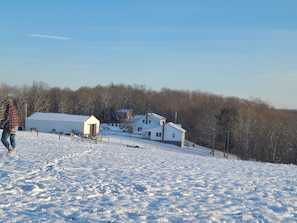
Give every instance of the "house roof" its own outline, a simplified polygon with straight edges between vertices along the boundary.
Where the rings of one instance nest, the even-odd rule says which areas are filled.
[[[159,120],[164,119],[166,118],[162,116],[155,113],[149,113],[147,114],[153,118],[155,118]]]
[[[148,125],[143,125],[142,129],[143,131],[147,131],[151,129],[159,128],[163,128],[162,127],[161,125],[157,125],[147,124]]]
[[[121,113],[125,113],[132,112],[132,109],[120,109],[116,112]]]
[[[91,116],[79,115],[73,115],[61,113],[48,113],[36,112],[27,118],[27,119],[32,120],[37,120],[54,121],[59,121],[76,122],[84,122]]]
[[[166,119],[166,118],[162,116],[155,113],[147,113],[147,115],[151,117],[153,119],[157,121],[164,119]],[[143,118],[145,118],[146,114],[142,115],[136,115],[134,116],[134,120],[137,121]]]
[[[186,132],[186,130],[181,127],[181,125],[173,123],[174,122],[169,122],[165,124],[165,126],[169,126],[174,129],[180,132]],[[152,129],[160,129],[163,127],[160,125],[144,125],[142,130],[144,131],[148,131]]]
[[[135,115],[133,118],[135,122],[136,122],[144,117],[146,115]]]
[[[176,124],[172,122],[170,122],[166,123],[166,124],[172,127],[181,132],[186,132],[186,130],[181,127],[181,125]]]

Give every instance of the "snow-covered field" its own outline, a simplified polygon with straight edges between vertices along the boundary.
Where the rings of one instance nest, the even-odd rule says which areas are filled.
[[[293,165],[285,165],[251,162],[211,157],[209,150],[192,148],[185,149],[153,142],[140,140],[136,138],[122,137],[105,131],[101,142],[83,141],[68,137],[41,133],[17,132],[17,155],[7,157],[2,146],[0,162],[0,222],[158,222],[297,222],[297,167]]]

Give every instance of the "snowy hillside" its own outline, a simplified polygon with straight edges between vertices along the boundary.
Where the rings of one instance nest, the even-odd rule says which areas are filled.
[[[92,141],[83,141],[79,139],[63,136],[59,141],[59,135],[25,132],[18,132],[17,139],[18,146],[16,155],[7,157],[2,145],[0,168],[1,183],[0,190],[0,222],[155,222],[297,222],[297,167],[293,165],[283,165],[242,161],[234,159],[224,159],[211,157],[208,149],[185,149],[129,137],[120,137],[114,132],[105,130],[103,140],[96,144]]]

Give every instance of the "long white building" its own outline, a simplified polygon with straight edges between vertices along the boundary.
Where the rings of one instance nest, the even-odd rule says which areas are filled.
[[[37,112],[26,118],[25,123],[25,130],[28,131],[31,129],[34,129],[40,132],[46,132],[51,133],[49,132],[62,133],[76,133],[80,135],[94,137],[99,135],[100,121],[94,116],[74,115],[59,113],[47,113]]]

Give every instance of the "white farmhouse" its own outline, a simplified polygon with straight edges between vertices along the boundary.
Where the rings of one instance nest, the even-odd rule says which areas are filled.
[[[25,123],[25,130],[28,131],[31,129],[35,129],[40,132],[48,132],[65,133],[69,133],[71,132],[79,134],[83,136],[87,136],[92,137],[98,136],[99,134],[100,121],[94,116],[74,115],[59,113],[45,113],[37,112],[26,118]]]
[[[155,141],[159,141],[164,143],[173,144],[182,147],[184,146],[185,136],[186,130],[184,129],[179,125],[175,124],[171,122],[169,122],[162,125],[156,126],[148,126],[150,125],[145,126],[142,130],[142,138],[143,138]]]
[[[148,113],[144,115],[138,115],[134,116],[133,125],[133,133],[137,134],[141,134],[142,132],[143,127],[148,125],[152,127],[153,126],[159,126],[164,124],[165,122],[166,124],[166,118],[157,114],[153,113]]]
[[[184,146],[185,136],[186,130],[181,127],[181,126],[171,122],[166,123],[166,118],[157,114],[153,113],[148,113],[144,115],[137,115],[134,117],[133,124],[133,133],[135,134],[139,134],[145,139],[163,142],[164,143],[168,143],[176,145],[182,147]]]

